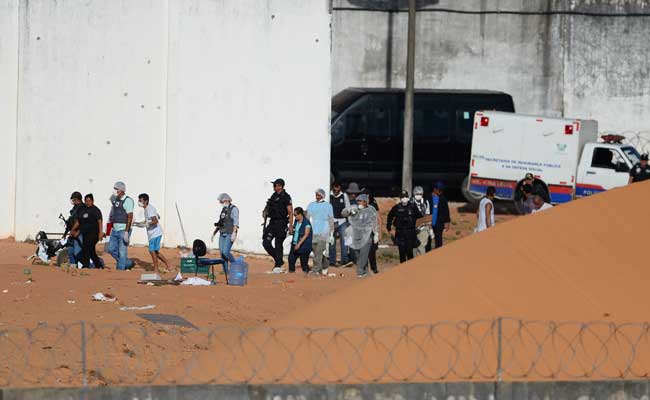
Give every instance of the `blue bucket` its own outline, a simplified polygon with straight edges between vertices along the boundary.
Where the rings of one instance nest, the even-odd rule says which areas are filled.
[[[233,262],[231,262],[228,268],[229,272],[228,279],[228,284],[236,286],[243,286],[247,284],[248,268],[248,264],[244,261],[244,257],[241,256]]]

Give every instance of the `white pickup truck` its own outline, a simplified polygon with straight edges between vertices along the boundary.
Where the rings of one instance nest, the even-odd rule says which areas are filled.
[[[634,147],[620,143],[621,137],[609,136],[602,142],[598,142],[598,126],[595,120],[561,119],[501,112],[484,111],[475,114],[470,164],[470,173],[467,190],[477,199],[484,195],[488,186],[495,186],[497,199],[516,200],[524,177],[528,173],[532,173],[536,179],[541,180],[551,202],[555,204],[567,202],[575,198],[587,196],[627,184],[630,170],[641,158]]]

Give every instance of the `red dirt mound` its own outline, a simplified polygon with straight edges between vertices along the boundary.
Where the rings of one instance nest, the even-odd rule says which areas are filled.
[[[489,319],[501,316],[533,320],[603,320],[621,322],[650,320],[650,301],[647,296],[647,284],[650,280],[650,268],[647,261],[649,242],[647,228],[650,224],[650,182],[633,185],[569,203],[541,213],[517,219],[451,244],[377,276],[332,294],[313,306],[301,310],[280,321],[287,326],[338,327],[378,326],[427,323],[445,320]]]

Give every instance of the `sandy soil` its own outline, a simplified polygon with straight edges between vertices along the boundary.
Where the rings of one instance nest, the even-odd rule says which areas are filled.
[[[395,380],[393,368],[389,374],[382,369],[387,356],[373,347],[363,354],[364,368],[377,364],[378,370],[351,377],[345,366],[360,356],[356,341],[367,343],[364,332],[348,332],[346,340],[333,340],[333,330],[313,335],[302,329],[271,330],[270,326],[290,321],[290,325],[299,328],[311,322],[309,318],[292,319],[291,315],[323,313],[324,323],[335,325],[344,322],[351,313],[362,308],[359,303],[376,304],[378,299],[366,298],[362,288],[385,275],[391,276],[397,262],[396,248],[390,247],[379,249],[380,275],[358,280],[354,269],[330,268],[338,276],[329,278],[313,278],[300,274],[269,275],[270,259],[263,257],[247,257],[250,266],[249,283],[246,287],[225,286],[223,275],[217,277],[218,285],[210,287],[150,286],[136,284],[150,262],[146,248],[131,247],[130,254],[140,266],[132,271],[115,271],[112,257],[100,253],[107,262],[107,270],[68,270],[51,266],[33,265],[25,259],[36,249],[34,244],[2,240],[0,246],[0,386],[79,386],[83,380],[79,337],[86,337],[86,374],[90,385],[161,384],[173,383],[292,382],[308,380],[314,382],[339,381],[359,382]],[[452,206],[452,229],[444,235],[448,244],[472,233],[475,218],[472,210],[465,210],[461,203]],[[179,315],[201,329],[178,328],[150,323],[139,317],[139,313]],[[91,301],[91,295],[97,292],[109,293],[118,299],[111,303]],[[163,249],[165,255],[175,266],[180,262],[178,249]],[[402,321],[389,313],[380,319],[380,325],[396,325]],[[140,307],[155,304],[155,309],[143,311],[121,311],[120,307]],[[387,199],[380,202],[384,217],[395,200]],[[330,366],[313,358],[329,356]],[[369,322],[360,317],[354,324],[360,326]],[[395,338],[391,330],[384,339],[388,342]],[[79,321],[86,321],[84,336]],[[515,218],[504,214],[499,221]],[[389,239],[385,234],[382,244],[386,245]],[[261,328],[242,332],[241,328]],[[401,359],[402,355],[395,352],[394,359]],[[405,296],[403,306],[410,307]],[[394,286],[385,293],[400,289]],[[403,267],[412,268],[412,262]]]
[[[650,272],[647,263],[647,227],[650,223],[650,181],[618,189],[556,207],[551,210],[499,224],[495,228],[453,243],[377,277],[343,289],[327,298],[308,311],[300,310],[279,322],[284,325],[348,327],[427,323],[444,320],[467,320],[506,317],[529,319],[634,322],[650,320],[650,302],[646,296]],[[336,308],[339,303],[349,307]]]
[[[87,333],[87,374],[91,385],[146,383],[317,382],[353,382],[495,380],[497,330],[491,319],[501,316],[528,320],[634,322],[649,320],[646,284],[650,277],[645,246],[645,228],[650,222],[650,181],[567,204],[536,215],[519,218],[499,214],[496,228],[471,236],[475,221],[474,212],[457,203],[452,206],[452,229],[446,233],[446,246],[410,262],[395,266],[395,249],[380,250],[381,274],[358,281],[353,269],[337,270],[346,276],[315,279],[300,275],[267,275],[269,260],[249,258],[252,270],[247,287],[155,287],[136,284],[141,270],[126,272],[93,270],[73,273],[47,266],[29,265],[25,259],[35,246],[0,240],[0,328],[8,329],[0,342],[0,385],[19,386],[79,385],[83,376],[77,339],[81,336],[79,320],[88,321]],[[521,324],[508,318],[503,322],[505,379],[554,379],[646,376],[650,347],[644,346],[647,330],[643,325],[623,327],[613,333],[609,324],[589,325],[573,324],[551,331],[546,323]],[[119,306],[143,306],[154,304],[156,308],[146,313],[178,314],[203,329],[172,329],[142,321],[135,311],[120,311]],[[116,295],[117,303],[91,302],[91,294],[100,291]],[[130,253],[141,260],[148,260],[144,247]],[[178,264],[178,250],[166,250],[166,255]],[[381,200],[384,217],[394,200]],[[13,327],[40,327],[31,331],[15,331]],[[63,329],[54,328],[60,322],[74,323]],[[483,320],[470,324],[452,321]],[[240,327],[261,328],[242,332]],[[620,368],[633,361],[632,369]],[[325,327],[339,330],[308,330]],[[398,325],[411,325],[407,331]]]
[[[34,327],[44,322],[50,325],[83,320],[96,323],[116,323],[139,320],[135,311],[119,311],[120,307],[155,305],[155,309],[145,312],[181,315],[197,326],[232,324],[242,326],[251,326],[275,321],[280,317],[301,309],[308,309],[329,294],[358,283],[354,268],[333,268],[329,270],[338,276],[331,278],[310,278],[300,273],[294,274],[270,275],[266,273],[270,266],[270,259],[263,257],[247,257],[250,267],[249,283],[245,288],[225,285],[224,275],[218,276],[216,287],[197,287],[169,286],[155,287],[136,284],[142,272],[150,266],[150,257],[144,247],[130,247],[130,256],[138,261],[139,267],[129,272],[115,271],[115,261],[107,254],[100,254],[108,264],[108,270],[75,270],[67,271],[51,266],[33,265],[25,259],[36,249],[34,244],[15,242],[11,240],[0,240],[0,326]],[[459,203],[452,207],[453,229],[446,234],[446,240],[450,242],[470,234],[474,224],[474,214],[457,211],[463,206]],[[379,250],[380,269],[385,271],[395,265],[398,259],[394,247]],[[109,293],[117,297],[116,303],[103,303],[90,300],[95,292]],[[179,249],[163,249],[164,255],[175,265],[180,264]],[[384,218],[395,200],[385,198],[380,205]],[[386,234],[382,243],[389,243]]]

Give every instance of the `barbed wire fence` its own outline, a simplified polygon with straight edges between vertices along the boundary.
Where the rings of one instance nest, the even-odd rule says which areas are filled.
[[[650,129],[645,131],[605,131],[600,133],[599,136],[608,135],[620,135],[625,137],[624,143],[635,147],[640,154],[646,153],[650,153]]]
[[[650,323],[570,322],[526,321],[500,318],[492,320],[442,322],[425,325],[338,329],[217,327],[208,329],[173,327],[145,322],[114,325],[98,325],[82,322],[52,326],[42,325],[33,329],[5,328],[0,330],[0,386],[7,387],[172,384],[356,383],[393,382],[635,379],[650,377]]]

